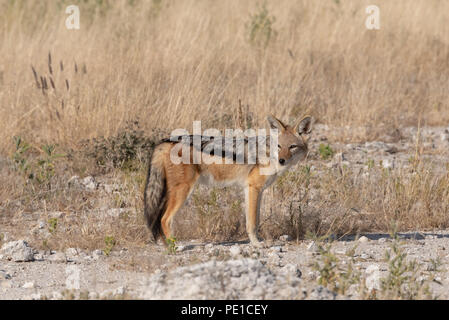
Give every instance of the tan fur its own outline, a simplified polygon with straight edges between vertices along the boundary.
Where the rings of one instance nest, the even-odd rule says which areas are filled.
[[[300,160],[304,159],[307,153],[307,142],[302,135],[310,133],[311,121],[310,117],[305,118],[293,127],[287,126],[274,117],[269,117],[270,126],[279,130],[278,141],[279,145],[278,156],[285,161],[283,165],[279,163],[264,165],[258,163],[254,164],[173,164],[170,159],[170,151],[177,144],[169,143],[163,143],[156,147],[151,160],[151,166],[157,172],[161,170],[164,172],[160,176],[164,178],[164,182],[151,179],[155,175],[149,173],[145,190],[145,213],[149,222],[148,224],[156,239],[160,230],[165,238],[172,238],[171,227],[175,214],[181,207],[197,182],[205,183],[236,184],[243,186],[245,190],[247,231],[252,245],[260,245],[257,236],[257,229],[259,221],[260,206],[263,190],[273,183],[280,174]],[[155,210],[155,200],[158,196],[165,205],[163,209]],[[161,183],[165,183],[166,195],[160,192],[154,195],[151,189],[160,190]],[[261,175],[261,169],[269,167],[273,170],[271,175]],[[190,149],[191,158],[193,153]],[[151,214],[160,216],[149,216]]]

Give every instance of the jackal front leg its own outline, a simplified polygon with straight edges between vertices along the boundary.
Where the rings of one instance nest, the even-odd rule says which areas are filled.
[[[251,186],[248,186],[245,191],[246,209],[246,227],[249,238],[252,245],[257,247],[261,247],[263,245],[259,241],[257,235],[259,220],[260,209],[260,205],[262,194],[262,190],[263,189]]]

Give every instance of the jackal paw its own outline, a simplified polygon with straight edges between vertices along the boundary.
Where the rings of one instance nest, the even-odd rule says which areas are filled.
[[[251,245],[256,248],[263,248],[265,247],[264,243],[263,243],[258,240],[250,240]]]

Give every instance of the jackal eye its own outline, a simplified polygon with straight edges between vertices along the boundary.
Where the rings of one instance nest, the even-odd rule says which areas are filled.
[[[281,147],[282,146],[278,145],[278,149],[281,149]]]
[[[288,148],[290,149],[294,149],[299,147],[296,145],[292,145]]]

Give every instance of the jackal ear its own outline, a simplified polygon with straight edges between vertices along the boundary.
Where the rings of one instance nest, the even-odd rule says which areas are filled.
[[[276,129],[280,131],[284,131],[286,128],[286,126],[278,119],[271,115],[270,114],[267,118],[268,122],[269,122],[270,126],[272,129]]]
[[[307,116],[301,120],[297,125],[297,127],[296,129],[299,135],[306,134],[310,134],[312,130],[312,127],[313,119],[311,116]]]

